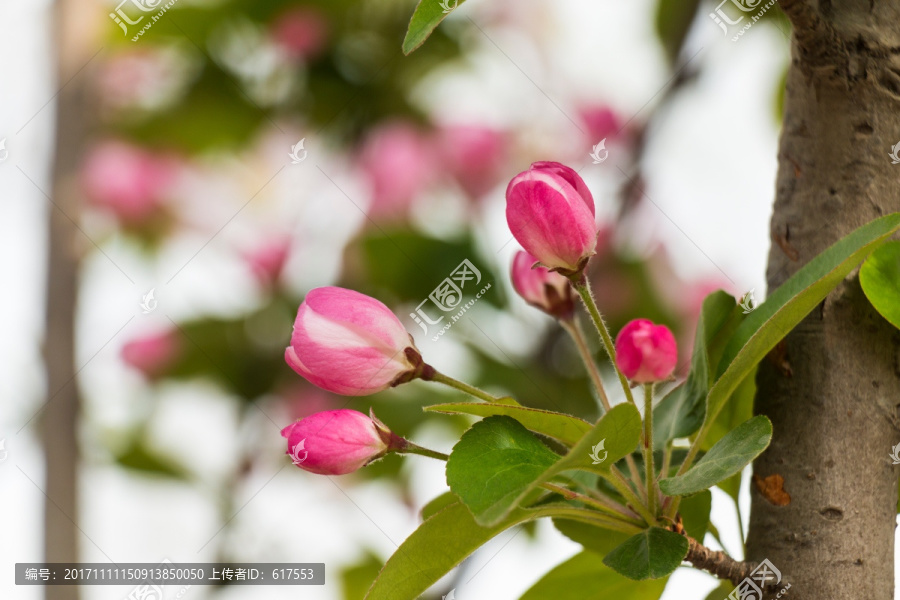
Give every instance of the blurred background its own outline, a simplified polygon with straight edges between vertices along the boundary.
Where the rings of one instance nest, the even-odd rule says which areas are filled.
[[[455,9],[423,47],[406,58],[399,48],[416,3],[406,0],[179,0],[153,22],[162,2],[71,0],[0,1],[0,264],[4,293],[0,294],[0,592],[4,598],[41,599],[51,588],[14,586],[13,563],[42,561],[46,551],[82,562],[325,562],[326,586],[167,589],[165,598],[292,598],[360,600],[383,562],[418,524],[421,506],[446,489],[442,464],[422,457],[390,457],[353,475],[323,478],[292,467],[278,430],[312,412],[345,407],[374,412],[395,431],[421,444],[447,453],[471,420],[422,413],[421,406],[460,398],[456,393],[419,382],[363,399],[332,396],[307,384],[282,361],[296,309],[310,288],[336,284],[376,296],[400,315],[428,362],[452,376],[536,406],[597,418],[597,405],[575,349],[552,320],[520,301],[508,283],[509,264],[518,246],[505,225],[506,182],[536,159],[561,161],[580,171],[594,194],[602,232],[590,271],[596,296],[613,329],[638,316],[669,324],[678,334],[682,365],[690,354],[691,334],[702,297],[716,288],[762,300],[783,82],[790,28],[775,7],[736,41],[709,17],[716,4],[694,0],[471,0]],[[580,549],[546,522],[505,532],[435,586],[428,598],[515,600],[545,572]],[[475,266],[490,290],[446,333],[413,317],[432,291],[465,259]],[[743,493],[714,490],[713,515],[720,537],[706,542],[743,556],[736,506],[747,509],[746,476]],[[662,598],[704,598],[718,584],[700,572],[678,569]],[[131,587],[83,587],[83,599],[127,599]]]

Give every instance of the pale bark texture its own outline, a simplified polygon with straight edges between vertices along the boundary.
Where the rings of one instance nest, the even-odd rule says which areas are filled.
[[[752,486],[752,510],[746,558],[755,562],[768,558],[792,585],[787,597],[797,600],[890,600],[894,594],[894,543],[898,472],[887,455],[900,440],[897,409],[900,404],[900,335],[869,304],[859,285],[857,269],[829,295],[759,367],[756,412],[770,416],[774,426],[773,444],[754,464],[755,480],[783,476],[783,495],[776,489],[764,495],[757,485]],[[900,165],[892,165],[888,153],[900,139],[900,0],[780,0],[793,25],[792,60],[788,76],[767,279],[771,291],[821,251],[852,230],[877,217],[900,210]],[[784,582],[765,596],[773,599]]]
[[[77,425],[80,414],[80,406],[75,347],[75,325],[80,257],[89,241],[78,229],[80,194],[77,172],[84,153],[87,134],[95,112],[87,96],[91,57],[83,41],[86,29],[82,27],[86,6],[78,0],[58,0],[56,7],[55,30],[59,93],[56,99],[56,135],[53,159],[52,182],[47,210],[48,234],[46,328],[44,348],[49,401],[40,417],[46,463],[44,522],[45,561],[50,562],[76,562],[81,560],[80,548],[86,539],[79,529],[78,485],[79,449],[77,441]],[[76,600],[81,596],[77,586],[46,586],[44,590],[46,600]]]

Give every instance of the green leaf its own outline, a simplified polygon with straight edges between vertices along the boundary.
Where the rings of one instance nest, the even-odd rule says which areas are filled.
[[[875,220],[853,231],[810,261],[776,290],[740,324],[726,346],[718,366],[716,383],[710,390],[707,401],[707,412],[704,427],[715,419],[724,404],[743,380],[777,343],[807,315],[870,253],[885,242],[900,229],[900,213],[894,213]]]
[[[459,503],[460,501],[459,497],[449,491],[434,498],[425,505],[421,510],[422,520],[426,520],[444,508],[452,504]]]
[[[642,425],[640,414],[636,407],[628,402],[615,406],[600,418],[595,426],[561,459],[541,477],[544,482],[554,475],[569,469],[579,469],[605,475],[617,461],[634,451],[640,438]],[[598,462],[592,456],[602,459]]]
[[[654,409],[654,447],[661,450],[669,440],[690,436],[699,429],[703,422],[706,408],[706,398],[711,382],[710,362],[719,358],[716,341],[729,332],[740,316],[740,311],[734,298],[725,292],[720,290],[705,298],[697,325],[690,373],[685,383],[672,390]]]
[[[655,18],[655,27],[657,35],[661,42],[671,63],[675,63],[692,24],[699,5],[699,0],[658,0]]]
[[[567,505],[552,504],[530,509],[517,508],[505,518],[491,527],[483,527],[476,523],[471,513],[464,504],[456,503],[444,508],[433,515],[405,540],[384,566],[366,596],[366,600],[414,600],[479,547],[503,531],[518,524],[544,517],[563,517],[571,519],[591,519],[590,512]]]
[[[708,489],[702,492],[684,499],[679,506],[679,513],[682,518],[682,524],[687,534],[702,543],[709,526],[710,521],[711,503],[711,493]]]
[[[673,496],[685,496],[707,489],[740,471],[768,446],[772,435],[772,424],[766,416],[759,415],[745,422],[730,432],[717,442],[701,460],[683,475],[662,480],[658,483],[663,493]]]
[[[553,518],[553,524],[563,535],[602,557],[626,541],[630,536],[625,533],[605,529],[601,526],[560,518]]]
[[[422,45],[425,41],[451,11],[446,12],[439,0],[420,0],[409,23],[409,27],[402,46],[403,53],[408,55]],[[446,0],[446,5],[454,9],[466,0]]]
[[[708,595],[705,600],[723,600],[727,598],[732,591],[734,591],[735,587],[730,581],[722,581],[719,586]]]
[[[428,406],[423,410],[449,414],[466,414],[485,417],[496,415],[506,415],[514,418],[531,431],[556,439],[570,447],[574,445],[592,428],[591,424],[581,419],[569,415],[538,409],[516,406],[482,403],[451,403]]]
[[[658,579],[671,573],[678,568],[688,551],[689,543],[685,536],[657,527],[652,527],[631,537],[607,555],[602,562],[624,576],[634,580]]]
[[[448,484],[453,492],[469,507],[478,523],[486,524],[498,522],[531,487],[533,483],[560,458],[516,420],[506,416],[491,416],[476,424],[466,432],[454,447],[447,463],[446,471]]]
[[[876,250],[870,255],[861,268],[859,275],[860,284],[867,297],[876,310],[888,321],[896,327],[900,328],[900,241],[891,241]]]
[[[584,551],[557,566],[545,575],[520,598],[520,600],[545,600],[550,597],[556,600],[606,600],[612,598],[619,600],[656,600],[661,596],[666,584],[666,579],[645,583],[638,583],[622,576],[603,564],[601,557],[591,552]]]
[[[370,585],[382,567],[382,560],[368,549],[362,559],[351,565],[340,569],[340,580],[342,591],[341,600],[363,600]]]

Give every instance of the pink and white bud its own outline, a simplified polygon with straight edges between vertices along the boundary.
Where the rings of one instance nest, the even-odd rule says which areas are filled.
[[[174,331],[166,331],[134,339],[124,344],[121,351],[121,357],[125,363],[141,372],[147,377],[152,379],[165,373],[166,369],[175,363],[180,353],[180,344]]]
[[[425,367],[412,339],[398,318],[380,301],[355,291],[336,287],[322,287],[310,291],[299,308],[293,329],[291,344],[285,351],[286,362],[299,374],[315,385],[333,393],[352,396],[369,395],[411,380],[421,375]]]
[[[677,363],[677,346],[674,336],[669,328],[663,325],[656,325],[648,319],[635,319],[624,326],[617,336],[615,344],[617,366],[627,378],[638,383],[648,383],[662,381],[671,376]]]
[[[155,155],[135,146],[119,142],[107,142],[93,149],[89,154],[83,168],[82,179],[86,194],[92,203],[112,212],[122,223],[132,225],[141,223],[160,212],[166,194],[176,177],[177,168],[173,160]]]
[[[518,251],[515,256],[512,264],[511,277],[514,289],[526,302],[550,315],[560,319],[570,319],[574,312],[574,296],[569,280],[565,277],[542,266],[534,266],[537,261],[535,257],[524,251]]]
[[[560,271],[564,274],[573,274],[583,269],[588,259],[594,254],[597,241],[597,227],[595,223],[593,198],[585,183],[575,171],[563,164],[552,162],[536,162],[526,171],[519,174],[509,182],[506,194],[507,201],[506,214],[508,224],[513,235],[524,248],[547,268]]]
[[[287,454],[296,466],[312,473],[328,475],[340,475],[350,473],[382,457],[390,450],[394,436],[383,424],[364,414],[353,410],[343,409],[315,413],[284,428],[280,433],[287,441]]]

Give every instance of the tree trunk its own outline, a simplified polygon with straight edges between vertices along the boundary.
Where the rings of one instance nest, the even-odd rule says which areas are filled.
[[[76,562],[80,560],[79,544],[83,539],[77,525],[79,521],[77,478],[79,462],[77,427],[80,409],[75,350],[75,323],[81,250],[89,243],[78,230],[80,196],[77,175],[84,151],[87,132],[95,112],[87,96],[91,54],[86,54],[84,35],[78,33],[79,14],[86,8],[71,0],[59,0],[55,18],[58,85],[62,87],[56,101],[56,135],[53,159],[51,196],[48,211],[47,301],[44,352],[46,364],[49,401],[41,417],[46,466],[44,521],[45,562]],[[49,586],[44,588],[46,600],[78,600],[78,586]]]
[[[754,484],[780,474],[791,502],[779,507],[777,494],[762,494],[759,485],[752,486],[752,509],[746,558],[753,561],[770,560],[791,584],[788,596],[793,599],[890,600],[895,592],[893,548],[897,497],[897,472],[887,454],[900,439],[897,408],[900,403],[900,334],[876,313],[863,295],[856,270],[796,328],[759,368],[756,413],[768,415],[774,426],[772,446],[754,463]],[[769,289],[774,289],[821,251],[857,227],[880,216],[900,210],[900,166],[892,165],[888,153],[900,139],[900,0],[818,0],[780,0],[793,25],[792,62],[788,76],[767,277]]]

